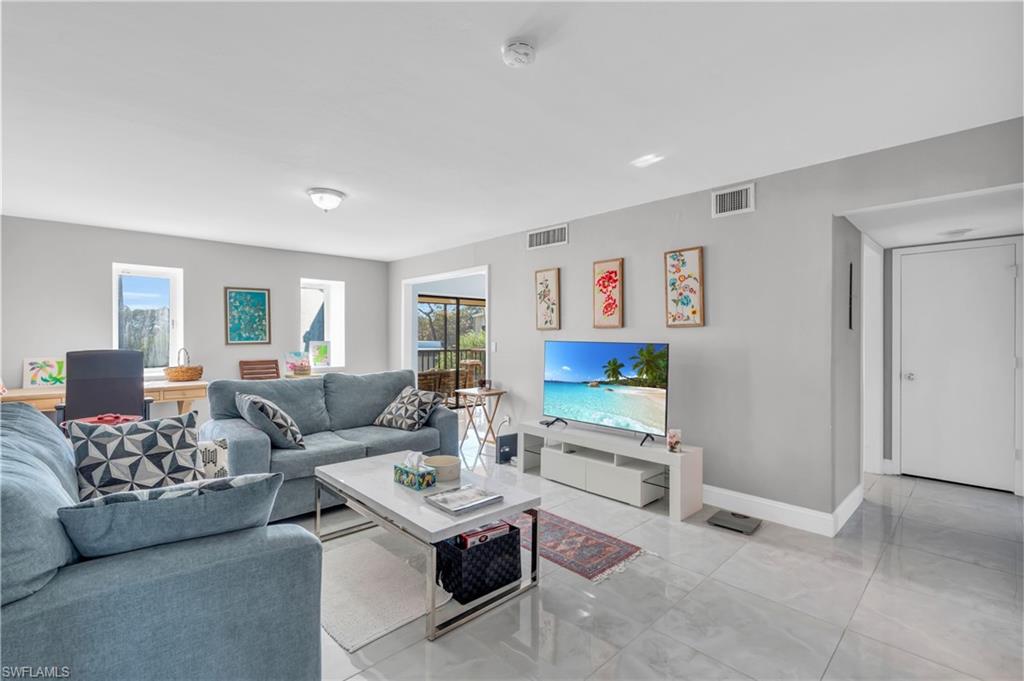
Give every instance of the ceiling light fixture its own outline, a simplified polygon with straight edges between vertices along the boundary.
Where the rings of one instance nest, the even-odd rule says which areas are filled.
[[[972,228],[960,228],[946,231],[940,233],[941,236],[945,236],[953,238],[961,237],[975,230]]]
[[[505,64],[512,68],[518,68],[527,66],[533,63],[535,59],[535,48],[530,44],[520,40],[512,40],[502,46],[501,49],[502,58]]]
[[[631,161],[630,164],[638,168],[645,168],[664,160],[664,156],[656,154],[647,154]]]
[[[314,187],[307,190],[307,194],[310,198],[315,206],[325,212],[325,213],[339,206],[343,200],[347,198],[346,194],[338,190],[327,188]]]

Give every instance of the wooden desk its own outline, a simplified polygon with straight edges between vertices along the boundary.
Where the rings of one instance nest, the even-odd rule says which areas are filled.
[[[208,382],[204,381],[187,381],[175,382],[164,380],[145,381],[144,386],[145,396],[152,397],[155,403],[177,402],[178,413],[191,412],[193,400],[206,398]],[[65,386],[25,388],[13,388],[0,398],[1,402],[25,402],[44,412],[54,411],[57,404],[63,402],[65,397]]]

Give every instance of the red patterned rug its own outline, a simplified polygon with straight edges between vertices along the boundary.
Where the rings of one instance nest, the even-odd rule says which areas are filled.
[[[637,546],[540,509],[538,519],[538,532],[540,541],[539,556],[592,581],[599,581],[620,569],[627,562],[643,554],[643,549]],[[524,549],[531,549],[530,517],[524,514],[506,520],[513,523],[520,529],[521,544]]]

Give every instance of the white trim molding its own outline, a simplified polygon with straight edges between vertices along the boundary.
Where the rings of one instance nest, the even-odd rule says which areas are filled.
[[[717,507],[832,538],[839,531],[863,500],[863,486],[859,485],[841,502],[833,514],[705,484],[703,488],[704,502]]]

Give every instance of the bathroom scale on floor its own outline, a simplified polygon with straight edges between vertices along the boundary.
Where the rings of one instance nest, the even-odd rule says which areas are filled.
[[[762,521],[756,518],[724,510],[720,510],[707,519],[708,524],[747,534],[753,534],[758,528]]]

